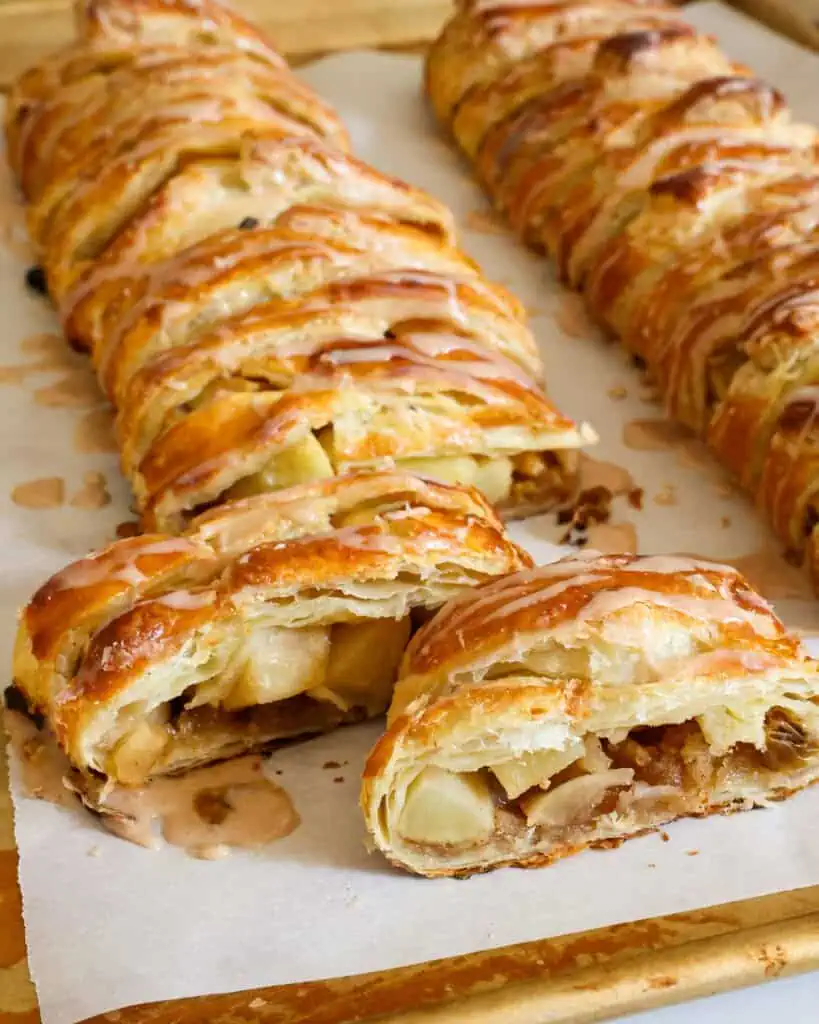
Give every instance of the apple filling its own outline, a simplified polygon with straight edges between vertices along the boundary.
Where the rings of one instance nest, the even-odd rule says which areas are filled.
[[[253,629],[245,638],[234,657],[211,674],[206,660],[200,681],[187,685],[179,695],[149,710],[142,701],[123,706],[101,743],[103,772],[128,786],[140,784],[152,775],[186,766],[191,757],[201,761],[227,755],[273,739],[326,729],[345,720],[355,720],[382,712],[389,702],[399,665],[410,634],[410,617],[398,619],[372,619],[296,629],[266,626]],[[227,742],[238,748],[220,752]],[[207,757],[207,748],[221,748]]]
[[[719,744],[707,738],[708,724],[696,720],[677,725],[636,729],[626,733],[572,740],[564,750],[541,750],[470,772],[453,772],[434,764],[423,768],[407,787],[396,827],[404,842],[453,854],[490,842],[496,849],[520,850],[521,845],[534,852],[619,839],[658,826],[680,816],[705,812],[714,805],[729,807],[785,795],[795,782],[819,776],[819,730],[812,731],[789,709],[774,707],[761,716],[761,746],[742,739],[719,753]]]
[[[476,487],[492,504],[503,505],[508,502],[555,503],[568,498],[571,487],[571,470],[565,461],[571,457],[551,452],[527,452],[510,456],[459,455],[397,459],[396,468],[448,484]],[[330,477],[336,473],[329,445],[310,433],[305,439],[273,456],[263,468],[239,480],[224,493],[227,499],[236,499]]]

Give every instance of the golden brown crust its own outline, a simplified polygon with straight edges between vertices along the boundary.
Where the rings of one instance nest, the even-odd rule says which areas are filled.
[[[369,829],[379,849],[396,865],[427,876],[464,875],[505,865],[540,866],[590,846],[617,843],[681,815],[708,815],[779,799],[819,778],[819,726],[813,701],[819,688],[819,667],[741,575],[727,566],[679,557],[602,556],[593,552],[488,582],[451,600],[415,635],[407,651],[388,717],[388,729],[372,750],[364,772],[361,802]],[[487,812],[486,832],[424,840],[418,838],[418,788],[430,773],[467,780],[482,793],[479,811],[465,789],[449,813],[472,813],[471,827]],[[613,770],[617,801],[603,806],[599,821],[573,817],[581,808],[563,803],[564,819],[530,817],[531,806],[563,788],[602,781]],[[802,760],[786,771],[765,756],[771,710],[785,707],[811,736]],[[519,772],[536,759],[573,746],[581,748],[561,763],[511,789],[501,767],[515,763]],[[446,800],[447,789],[425,790],[425,824],[453,821],[436,816],[434,799]],[[675,800],[652,817],[632,811],[652,791],[656,800]],[[412,820],[404,817],[414,799]]]
[[[51,102],[42,102],[29,117],[19,142],[20,186],[31,203],[41,199],[44,185],[60,181],[65,192],[73,180],[92,176],[123,149],[145,144],[148,129],[194,121],[201,123],[217,121],[242,111],[287,134],[303,134],[324,137],[340,148],[347,148],[348,138],[336,115],[286,70],[251,58],[235,51],[211,49],[197,53],[150,52],[99,81],[97,77],[83,78],[60,90]],[[49,219],[57,200],[53,198],[40,219]]]
[[[693,31],[672,9],[607,1],[503,6],[466,1],[432,46],[426,67],[430,102],[470,158],[493,201],[527,242],[553,256],[563,279],[583,291],[594,318],[645,362],[671,416],[699,433],[767,511],[795,558],[817,545],[813,538],[819,507],[808,478],[814,472],[809,443],[777,425],[792,395],[819,382],[819,369],[812,357],[814,288],[810,265],[816,244],[819,203],[816,128],[795,123],[781,94],[721,53],[714,41]]]
[[[228,228],[164,260],[145,266],[129,264],[97,265],[63,303],[64,330],[74,342],[91,349],[101,379],[107,391],[115,397],[132,372],[134,358],[139,366],[156,348],[188,342],[195,333],[271,299],[289,299],[337,278],[393,267],[424,269],[473,277],[479,270],[463,253],[436,240],[424,229],[369,212],[330,206],[298,205],[288,208],[272,225],[248,230]],[[491,286],[494,295],[506,302],[513,317],[523,317],[517,301],[496,286]]]
[[[80,35],[94,46],[116,44],[131,47],[162,44],[191,48],[225,44],[243,51],[259,54],[269,61],[284,63],[263,34],[237,13],[212,0],[89,0],[78,0],[75,4],[75,22]]]
[[[408,650],[404,670],[406,674],[441,673],[445,664],[449,674],[461,657],[480,658],[482,650],[494,648],[502,636],[556,630],[568,622],[588,617],[590,605],[605,603],[603,595],[630,588],[640,591],[639,600],[688,615],[695,612],[698,619],[708,617],[710,604],[715,608],[713,626],[719,633],[709,638],[714,647],[726,650],[739,648],[794,657],[800,646],[797,638],[789,636],[769,605],[751,587],[737,570],[707,562],[670,557],[643,558],[635,555],[596,556],[592,553],[586,558],[566,560],[488,584],[451,603],[437,617],[434,625],[418,634]],[[735,607],[736,617],[716,613],[729,605]]]
[[[52,658],[60,638],[95,621],[112,608],[145,596],[175,580],[193,583],[216,567],[211,550],[190,539],[145,534],[138,537],[121,540],[98,552],[70,565],[53,576],[36,592],[23,613],[33,652],[38,659]]]

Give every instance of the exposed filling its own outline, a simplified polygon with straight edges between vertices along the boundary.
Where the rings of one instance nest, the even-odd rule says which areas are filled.
[[[676,725],[636,729],[606,738],[591,735],[572,741],[565,750],[545,750],[522,755],[515,760],[469,772],[454,772],[435,765],[425,766],[410,784],[396,824],[404,841],[442,856],[467,854],[471,848],[490,844],[501,853],[525,843],[528,851],[545,851],[622,837],[669,821],[679,816],[703,812],[713,805],[741,805],[750,799],[785,795],[790,787],[804,784],[812,766],[819,776],[819,730],[810,732],[791,710],[775,706],[759,721],[764,735],[755,742],[741,740],[722,753],[715,737],[718,724],[705,718]]]
[[[142,700],[122,707],[94,750],[96,766],[122,783],[136,785],[154,774],[232,753],[269,740],[325,729],[343,720],[379,713],[387,706],[410,631],[410,616],[399,619],[373,619],[296,629],[265,626],[248,634],[235,657],[212,672],[206,660],[184,691],[153,708]]]
[[[397,468],[445,483],[477,487],[490,502],[501,505],[509,501],[562,500],[568,496],[570,489],[569,473],[558,452],[525,452],[512,456],[457,455],[400,459],[395,462]],[[317,435],[310,434],[299,443],[274,455],[262,469],[238,481],[223,495],[227,499],[241,498],[334,476],[338,471],[333,462],[331,427]]]

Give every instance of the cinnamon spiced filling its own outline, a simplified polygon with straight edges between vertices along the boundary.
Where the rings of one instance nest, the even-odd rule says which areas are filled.
[[[403,839],[417,848],[451,854],[489,843],[501,850],[522,841],[541,852],[588,844],[610,842],[659,826],[681,816],[702,814],[715,805],[736,810],[763,794],[767,800],[783,797],[807,776],[819,776],[819,731],[812,731],[790,710],[773,706],[764,717],[764,745],[761,749],[749,742],[737,742],[725,753],[714,753],[698,721],[629,730],[625,735],[591,736],[571,741],[565,750],[544,750],[522,755],[516,760],[470,772],[452,772],[436,766],[425,767],[408,787],[398,827]]]

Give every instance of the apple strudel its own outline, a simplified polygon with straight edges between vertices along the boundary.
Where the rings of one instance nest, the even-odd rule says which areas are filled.
[[[114,406],[122,461],[146,529],[176,532],[212,504],[343,473],[392,466],[478,487],[510,517],[545,510],[564,500],[575,487],[576,450],[595,436],[559,413],[543,390],[541,361],[521,304],[503,288],[489,283],[456,245],[452,213],[428,194],[373,170],[347,153],[348,137],[336,114],[294,77],[278,54],[245,22],[211,1],[78,0],[79,41],[20,77],[10,97],[6,127],[10,160],[28,202],[29,224],[49,290],[71,344],[90,353],[104,391]]]
[[[472,162],[491,199],[527,243],[552,255],[564,280],[582,292],[596,321],[641,359],[660,391],[669,415],[701,436],[769,514],[792,557],[809,561],[816,547],[811,442],[794,434],[792,408],[804,408],[803,389],[819,385],[812,355],[815,257],[819,214],[819,132],[795,121],[782,95],[722,53],[714,40],[686,25],[675,7],[664,3],[593,0],[523,5],[496,0],[462,0],[426,59],[426,84],[432,106]]]

